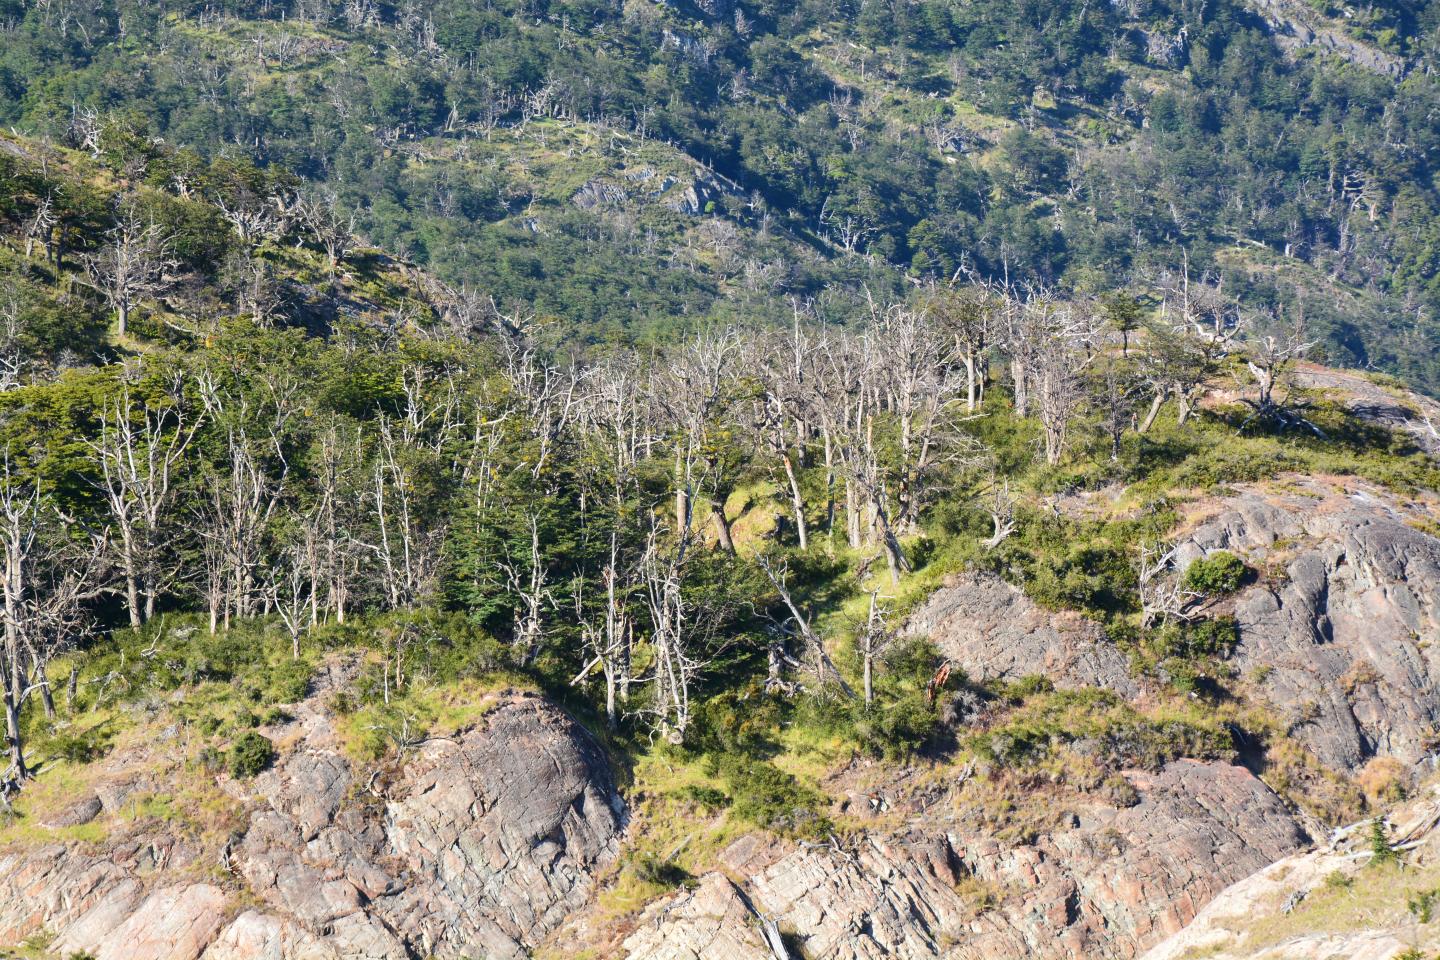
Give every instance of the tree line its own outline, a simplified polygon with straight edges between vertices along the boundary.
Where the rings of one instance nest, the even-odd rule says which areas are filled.
[[[593,691],[610,724],[630,723],[682,742],[710,670],[735,655],[763,659],[772,688],[802,667],[850,695],[792,575],[810,556],[848,550],[884,562],[883,583],[900,584],[929,508],[964,486],[993,520],[985,548],[994,550],[1014,531],[1016,501],[980,424],[1013,416],[1038,425],[1033,456],[1058,467],[1080,439],[1105,441],[1113,458],[1126,434],[1148,431],[1167,405],[1182,424],[1223,369],[1247,377],[1253,419],[1275,428],[1315,429],[1285,387],[1285,370],[1311,346],[1300,318],[1254,317],[1240,311],[1211,277],[1166,276],[1148,304],[1122,294],[1093,302],[985,283],[932,284],[905,301],[874,302],[848,325],[822,324],[798,301],[789,330],[715,329],[663,350],[575,353],[557,345],[544,324],[461,290],[442,297],[436,323],[396,329],[339,328],[326,340],[235,318],[190,352],[160,351],[0,392],[0,514],[4,639],[0,670],[12,782],[29,776],[22,711],[55,708],[51,664],[111,626],[142,627],[169,611],[197,612],[213,633],[254,617],[283,627],[298,658],[311,630],[371,614],[457,609],[507,644],[513,661]],[[897,627],[877,586],[859,645],[868,703],[873,672]],[[385,683],[403,687],[413,631],[395,630],[388,642]],[[733,524],[763,516],[767,522],[742,538]]]

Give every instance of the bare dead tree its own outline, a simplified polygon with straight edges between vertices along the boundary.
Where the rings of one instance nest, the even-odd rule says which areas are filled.
[[[728,417],[734,403],[738,361],[741,356],[739,335],[733,330],[728,330],[699,337],[677,350],[652,384],[653,402],[664,422],[673,459],[673,488],[675,500],[675,522],[683,554],[691,539],[695,504],[699,494],[709,489],[712,495],[712,513],[722,545],[733,552],[723,500],[716,503],[726,479],[716,474],[726,466],[717,457],[716,431]]]
[[[1245,362],[1257,395],[1241,399],[1252,408],[1252,413],[1242,425],[1241,430],[1256,422],[1267,423],[1280,429],[1303,428],[1323,439],[1325,433],[1302,413],[1308,405],[1295,401],[1289,389],[1287,377],[1294,363],[1304,358],[1320,341],[1309,336],[1303,313],[1297,313],[1292,316],[1271,316],[1254,330],[1248,341]]]
[[[1143,543],[1140,548],[1136,563],[1137,582],[1141,604],[1141,625],[1145,629],[1174,622],[1187,622],[1193,619],[1191,612],[1193,605],[1204,596],[1185,587],[1182,580],[1174,571],[1175,546],[1162,543]]]
[[[964,367],[966,378],[966,411],[973,414],[982,405],[988,370],[987,354],[997,322],[997,316],[1003,312],[1004,296],[986,285],[960,285],[952,284],[932,289],[926,307],[940,331],[951,338],[951,353]]]
[[[549,463],[555,448],[579,412],[578,402],[580,383],[579,371],[573,366],[562,368],[546,356],[528,334],[504,337],[501,342],[505,353],[505,372],[511,388],[511,407],[529,429],[537,445],[530,471],[532,478],[539,480]]]
[[[324,604],[328,615],[333,615],[337,624],[345,622],[358,572],[366,549],[359,536],[363,497],[361,443],[360,432],[343,430],[333,422],[320,431],[314,483],[313,523],[315,540],[311,620],[318,623],[323,583]]]
[[[299,659],[301,640],[312,624],[312,606],[317,587],[313,576],[317,546],[315,526],[310,522],[302,522],[298,531],[281,552],[278,562],[272,563],[267,570],[264,587],[269,601],[279,617],[291,641],[292,658]]]
[[[255,600],[264,598],[260,576],[269,527],[282,506],[291,467],[286,451],[291,420],[298,410],[295,396],[298,386],[292,378],[263,371],[251,377],[260,399],[255,401],[248,391],[228,388],[212,370],[204,370],[195,379],[208,418],[217,424],[227,456],[223,468],[209,470],[205,481],[206,495],[194,514],[205,557],[204,570],[212,633],[222,623],[228,630],[232,615],[246,617],[255,612]]]
[[[417,481],[415,462],[407,454],[407,446],[390,419],[382,417],[378,424],[377,439],[372,462],[369,504],[374,538],[366,545],[383,571],[386,598],[392,610],[410,610],[434,593],[439,586],[443,544],[446,530],[444,521],[430,522],[428,506],[416,500],[423,488]]]
[[[541,550],[538,513],[533,510],[527,512],[526,519],[528,530],[528,552],[522,557],[504,557],[496,560],[496,565],[504,575],[510,591],[517,601],[514,616],[512,644],[520,652],[520,661],[523,666],[529,666],[538,654],[543,640],[545,612],[556,608],[556,601],[551,587],[549,566]]]
[[[266,239],[276,239],[280,236],[282,223],[280,210],[266,197],[247,193],[236,197],[217,197],[214,202],[223,219],[230,225],[244,246],[251,247]]]
[[[170,239],[158,224],[143,217],[134,200],[121,202],[114,227],[108,231],[109,244],[97,254],[85,257],[85,266],[95,288],[115,312],[118,335],[123,336],[127,333],[129,317],[140,300],[163,293],[173,283],[169,273],[180,265],[169,252]]]
[[[826,649],[823,640],[814,630],[808,617],[801,610],[793,598],[786,584],[788,570],[785,564],[777,564],[763,554],[757,557],[757,563],[772,585],[788,613],[788,621],[804,642],[815,665],[817,682],[822,685],[834,683],[846,697],[853,697],[853,691],[835,666]]]
[[[25,256],[28,260],[33,254],[34,246],[38,241],[43,247],[48,261],[55,261],[55,232],[59,224],[59,217],[55,210],[53,196],[47,195],[38,200],[32,214],[23,222],[23,232],[25,239]]]
[[[755,422],[770,454],[779,460],[785,475],[799,547],[803,551],[809,547],[809,531],[798,469],[806,454],[806,440],[812,435],[810,393],[807,381],[811,378],[813,341],[801,325],[799,313],[796,309],[789,337],[757,338],[752,354],[763,384],[755,399]]]
[[[137,398],[127,377],[116,396],[101,408],[98,437],[87,442],[100,471],[96,485],[110,512],[131,626],[137,628],[154,615],[160,584],[161,561],[165,545],[163,527],[174,501],[174,479],[185,455],[204,422],[204,415],[186,400],[183,381],[174,377],[164,383],[156,403]]]
[[[582,538],[596,537],[607,544],[607,560],[600,575],[603,586],[598,612],[587,605],[584,577],[576,577],[574,599],[586,664],[571,682],[577,685],[598,667],[604,676],[607,724],[617,724],[620,704],[628,700],[631,681],[637,605],[634,599],[641,591],[637,562],[629,554],[640,532],[634,528],[643,515],[638,470],[660,441],[645,374],[631,359],[615,358],[592,366],[582,373],[576,422],[586,509],[582,510]]]
[[[1019,499],[1011,493],[1008,479],[997,482],[992,476],[989,500],[987,506],[992,522],[992,535],[980,542],[985,549],[995,549],[1017,529],[1014,511]]]
[[[1163,277],[1160,284],[1163,296],[1159,320],[1148,326],[1140,369],[1151,391],[1151,406],[1139,427],[1141,434],[1148,431],[1166,402],[1172,398],[1177,406],[1177,423],[1183,425],[1205,394],[1209,384],[1244,332],[1248,319],[1225,294],[1219,280],[1209,276],[1193,277],[1186,261],[1179,273]]]
[[[13,282],[6,280],[0,287],[0,392],[7,392],[21,385],[26,374],[29,364],[24,347],[22,318],[24,306],[19,290]]]
[[[578,685],[598,666],[604,678],[606,723],[612,730],[618,725],[620,700],[628,696],[634,641],[634,619],[630,609],[630,596],[636,585],[622,561],[619,532],[612,529],[608,560],[601,574],[603,586],[603,609],[598,617],[586,616],[584,578],[578,576],[573,594],[577,621],[580,625],[582,645],[587,661],[571,682],[572,686]]]
[[[3,620],[3,645],[0,649],[0,703],[4,709],[8,767],[0,778],[0,784],[23,784],[33,773],[26,759],[22,713],[28,700],[38,691],[52,713],[53,705],[46,668],[50,659],[63,650],[87,629],[86,605],[103,587],[103,534],[67,536],[65,519],[42,494],[38,481],[28,475],[7,448],[0,457],[0,582],[0,616]]]
[[[864,703],[869,707],[874,701],[874,673],[875,665],[895,639],[897,635],[890,623],[888,614],[880,603],[879,591],[870,591],[867,619],[860,636],[860,647],[862,659]]]
[[[864,388],[866,357],[852,338],[833,336],[820,338],[814,345],[815,368],[803,396],[820,427],[826,473],[826,531],[833,538],[838,500],[843,500],[846,536],[851,548],[862,546],[862,529],[859,493],[855,481],[855,448],[852,440],[859,432],[864,421],[867,396]],[[843,493],[837,494],[837,485],[843,481]]]
[[[337,199],[333,193],[326,193],[316,197],[297,201],[294,209],[306,235],[324,251],[329,277],[333,281],[337,274],[339,266],[353,246],[356,223],[355,215],[342,213],[339,208]]]
[[[962,388],[956,373],[950,338],[925,314],[896,304],[882,310],[872,307],[871,320],[864,334],[868,390],[872,393],[865,443],[870,444],[875,431],[874,417],[883,414],[893,421],[896,452],[891,463],[895,494],[893,525],[899,531],[909,531],[915,524],[930,475],[941,460],[956,458],[973,446],[955,432],[951,406]]]
[[[1094,359],[1095,326],[1088,312],[1075,312],[1043,298],[1037,298],[1026,306],[1037,316],[1031,328],[1043,334],[1033,353],[1031,372],[1036,410],[1042,429],[1046,462],[1053,466],[1059,464],[1067,448],[1071,428],[1085,400],[1085,369]]]
[[[227,261],[227,279],[234,293],[238,309],[248,314],[257,327],[268,327],[282,314],[285,302],[282,287],[273,269],[266,260],[238,254]]]
[[[686,560],[687,535],[665,538],[660,523],[653,523],[638,568],[643,600],[648,615],[649,641],[654,656],[647,680],[653,687],[653,697],[648,711],[655,719],[656,727],[661,736],[673,743],[682,743],[692,718],[691,697],[695,683],[709,662],[703,651],[705,633],[714,626],[693,618],[697,611],[688,601],[682,589]]]
[[[1032,291],[1023,297],[1006,290],[1003,298],[999,321],[1003,349],[1009,360],[1012,387],[1014,416],[1025,418],[1030,413],[1030,391],[1034,365],[1047,334],[1044,324],[1049,312],[1041,307],[1049,302],[1049,296],[1042,291]]]

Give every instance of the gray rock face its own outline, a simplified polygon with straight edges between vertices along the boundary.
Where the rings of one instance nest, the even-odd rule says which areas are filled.
[[[0,944],[13,944],[44,930],[56,934],[62,955],[85,950],[104,960],[342,960],[411,960],[414,956],[520,958],[591,896],[594,875],[615,858],[626,815],[602,750],[578,724],[542,698],[509,694],[473,729],[425,744],[383,787],[362,780],[333,743],[330,717],[314,698],[299,706],[298,741],[277,766],[248,784],[226,783],[228,790],[251,806],[247,826],[220,851],[148,834],[113,839],[92,852],[60,845],[0,855]],[[214,877],[217,862],[263,906],[235,915],[233,895],[201,877]],[[99,815],[100,799],[84,804],[89,816]]]
[[[977,876],[997,886],[1030,888],[1021,903],[987,914],[975,936],[951,956],[977,959],[996,956],[1129,957],[1187,924],[1210,899],[1235,880],[1306,847],[1311,840],[1277,795],[1241,766],[1176,760],[1156,774],[1134,772],[1127,776],[1139,795],[1139,804],[1121,810],[1100,806],[1076,812],[1077,828],[1040,838],[1034,845],[1006,851],[991,838],[975,838],[958,852],[963,863]]]
[[[1293,731],[1326,765],[1348,772],[1376,755],[1387,755],[1412,764],[1431,752],[1440,719],[1440,647],[1440,540],[1410,525],[1418,520],[1405,505],[1363,490],[1343,494],[1313,482],[1295,493],[1273,496],[1250,490],[1227,502],[1224,509],[1198,526],[1180,549],[1182,563],[1218,549],[1227,549],[1272,572],[1235,598],[1233,611],[1242,632],[1234,663],[1293,725]]]
[[[1075,813],[1073,825],[1021,846],[1002,843],[986,832],[955,823],[947,830],[938,809],[901,835],[871,834],[847,846],[813,845],[783,850],[752,837],[737,842],[722,856],[730,877],[746,877],[738,888],[718,873],[705,877],[697,889],[652,906],[624,946],[630,960],[770,960],[775,954],[761,935],[765,921],[792,932],[791,942],[814,960],[1060,958],[1130,957],[1185,925],[1221,889],[1274,861],[1304,848],[1309,839],[1272,791],[1242,767],[1178,760],[1156,774],[1130,773],[1140,803],[1121,809],[1095,804]],[[723,920],[729,939],[722,953],[706,949],[703,937]],[[997,893],[999,903],[981,910],[967,881]]]
[[[940,651],[978,681],[1011,680],[1027,675],[1044,674],[1062,688],[1098,686],[1132,698],[1139,690],[1129,673],[1125,656],[1106,639],[1099,625],[1074,613],[1045,611],[1016,588],[991,575],[955,574],[913,614],[905,629],[912,634],[928,634]]]
[[[1405,74],[1405,61],[1400,57],[1350,36],[1341,29],[1326,22],[1305,4],[1296,0],[1251,0],[1251,4],[1265,21],[1277,43],[1286,49],[1313,47],[1348,61],[1356,66],[1397,79]]]
[[[763,934],[763,923],[738,888],[720,873],[705,875],[695,890],[655,905],[645,912],[636,931],[625,941],[624,948],[630,956],[659,960],[773,960],[774,955]]]
[[[1337,830],[1320,846],[1278,861],[1222,891],[1187,926],[1150,949],[1142,960],[1186,960],[1197,956],[1221,960],[1395,960],[1411,950],[1427,958],[1440,949],[1440,928],[1407,907],[1407,897],[1395,888],[1404,884],[1393,872],[1371,870],[1368,821]],[[1412,884],[1426,886],[1440,864],[1440,800],[1433,791],[1389,812],[1390,842],[1406,847],[1404,874]],[[1336,876],[1347,878],[1349,886],[1340,892],[1333,881]]]
[[[433,878],[431,885],[409,888],[393,897],[395,922],[406,929],[418,928],[431,943],[463,953],[467,950],[498,958],[523,955],[523,946],[537,942],[589,899],[592,871],[615,857],[625,809],[612,785],[603,753],[576,724],[536,699],[503,708],[490,718],[485,737],[430,743],[396,790],[397,798],[386,805],[385,831],[389,846],[418,873]]]

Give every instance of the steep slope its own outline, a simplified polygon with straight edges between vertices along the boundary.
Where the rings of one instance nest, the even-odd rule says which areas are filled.
[[[482,288],[507,307],[557,316],[589,338],[646,335],[690,319],[786,318],[791,296],[814,301],[824,320],[842,319],[873,292],[966,272],[1087,289],[1126,285],[1146,289],[1181,262],[1222,271],[1251,304],[1302,310],[1325,333],[1337,361],[1396,369],[1432,388],[1438,377],[1424,344],[1433,332],[1437,201],[1433,186],[1436,4],[1240,3],[952,3],[587,2],[365,2],[249,0],[224,5],[10,3],[3,8],[9,39],[0,58],[0,119],[102,155],[116,170],[144,176],[146,140],[287,167],[335,197],[371,242],[431,266],[448,282]],[[1285,268],[1260,275],[1237,261],[1250,250]]]
[[[1402,850],[1404,866],[1377,861],[1368,823],[1360,823],[1338,832],[1315,850],[1281,860],[1219,894],[1188,927],[1147,951],[1142,960],[1174,960],[1202,956],[1225,960],[1248,958],[1271,960],[1391,960],[1398,957],[1424,956],[1440,948],[1440,933],[1434,929],[1432,908],[1440,872],[1436,859],[1436,827],[1440,812],[1432,790],[1395,810],[1385,828],[1386,841]]]
[[[1046,958],[1129,957],[1182,926],[1228,882],[1303,847],[1309,839],[1270,790],[1240,767],[1179,761],[1152,775],[1137,771],[1126,777],[1136,790],[1133,805],[1121,808],[1095,803],[1067,806],[1053,831],[1018,845],[966,827],[964,807],[958,815],[943,802],[915,811],[912,829],[896,836],[873,831],[855,841],[790,850],[742,840],[720,856],[727,874],[744,878],[737,886],[718,873],[704,876],[695,890],[654,905],[639,918],[637,931],[624,941],[625,955],[641,960],[770,958],[773,950],[759,935],[740,943],[704,944],[702,931],[719,917],[744,917],[761,934],[769,925],[783,932],[800,956],[833,960],[872,958]]]
[[[245,782],[193,769],[195,746],[173,727],[111,754],[98,777],[76,787],[56,824],[72,833],[89,828],[89,842],[52,843],[0,855],[0,942],[12,945],[36,936],[58,957],[85,952],[103,960],[185,960],[251,957],[320,958],[360,956],[403,960],[417,955],[519,957],[592,895],[596,876],[615,859],[626,816],[604,755],[586,732],[560,710],[533,696],[497,692],[476,707],[483,721],[415,745],[414,756],[364,769],[345,756],[335,735],[336,715],[324,704],[350,674],[340,663],[323,672],[310,697],[290,707],[291,718],[260,729],[285,746],[274,767]],[[219,815],[231,825],[229,830],[196,830]]]

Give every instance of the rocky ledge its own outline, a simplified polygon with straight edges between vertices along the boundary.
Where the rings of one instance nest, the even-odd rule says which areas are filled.
[[[295,720],[265,732],[288,746],[277,766],[246,783],[220,778],[220,787],[246,810],[242,826],[221,847],[179,834],[131,831],[119,805],[136,792],[156,790],[154,782],[98,791],[92,815],[111,819],[115,828],[104,843],[47,846],[0,854],[0,943],[15,944],[37,934],[54,935],[50,949],[61,957],[85,951],[100,960],[339,960],[343,958],[406,960],[417,956],[519,958],[590,898],[597,874],[616,858],[627,815],[603,752],[580,725],[542,698],[514,693],[498,695],[485,717],[473,727],[416,745],[402,761],[364,776],[339,749],[332,732],[335,719],[315,696],[294,708]],[[123,774],[128,758],[118,754],[108,764]]]
[[[1183,927],[1218,891],[1274,861],[1305,849],[1310,838],[1274,793],[1242,767],[1179,760],[1154,773],[1128,772],[1137,800],[1128,808],[1093,802],[1067,808],[1060,828],[1027,842],[1005,843],[946,810],[943,799],[901,832],[870,832],[854,840],[784,846],[748,836],[732,845],[721,857],[725,869],[704,876],[695,887],[650,906],[622,947],[631,960],[768,960],[799,955],[813,960],[1055,958],[1130,957]]]
[[[1409,766],[1429,756],[1436,746],[1440,704],[1440,546],[1426,508],[1356,481],[1298,478],[1282,489],[1246,488],[1205,508],[1193,519],[1177,555],[1182,565],[1217,550],[1233,551],[1258,571],[1258,578],[1218,612],[1232,612],[1241,632],[1233,663],[1242,678],[1290,724],[1291,733],[1330,768],[1351,773],[1376,756],[1393,757]]]

